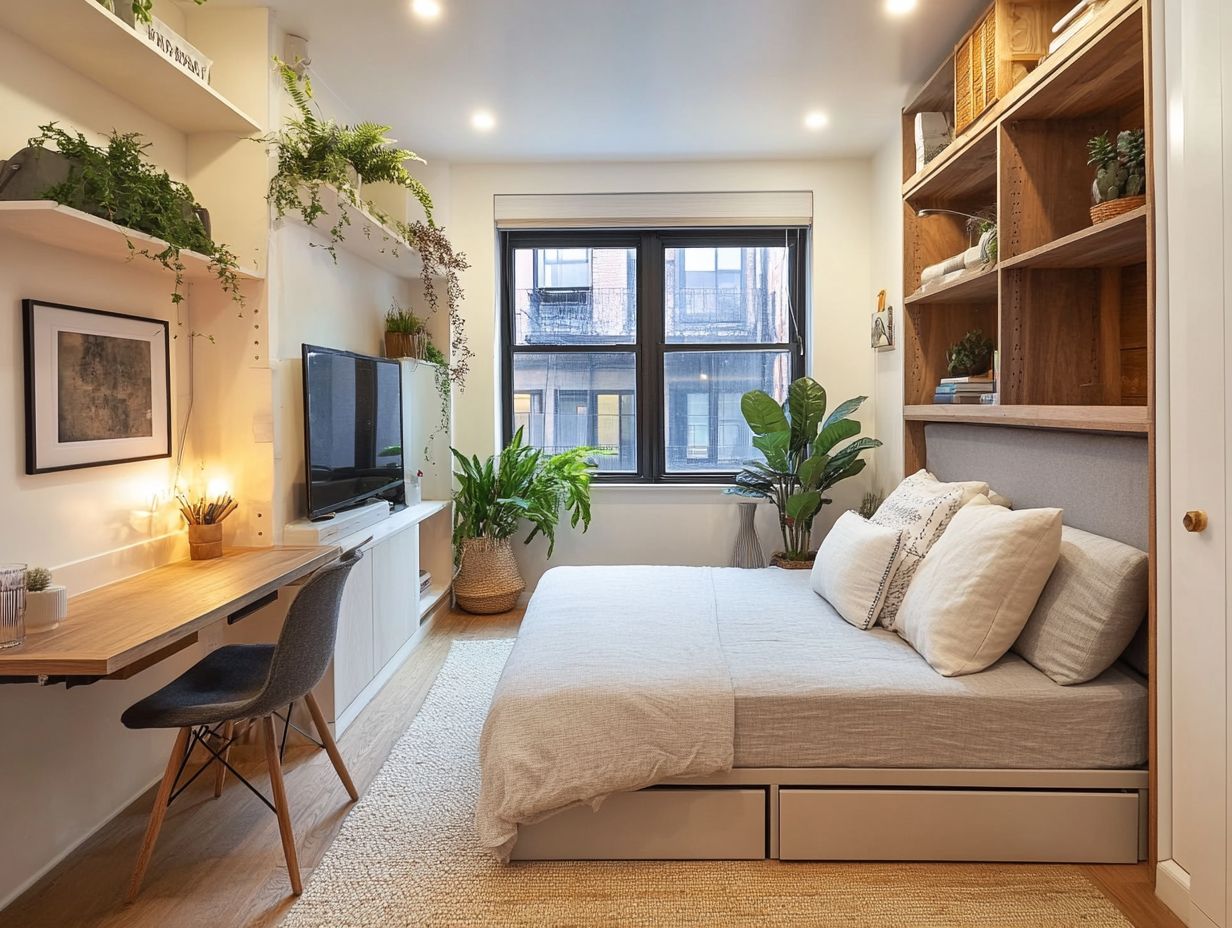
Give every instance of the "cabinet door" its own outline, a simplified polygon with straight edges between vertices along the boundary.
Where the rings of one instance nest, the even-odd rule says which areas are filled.
[[[419,567],[418,530],[413,526],[388,538],[375,547],[372,559],[374,599],[374,670],[382,668],[410,638],[418,625],[418,577]]]
[[[334,695],[335,717],[339,717],[374,676],[373,623],[373,594],[374,558],[366,556],[352,569],[343,593],[334,658]]]
[[[1228,250],[1232,243],[1232,121],[1228,116],[1232,95],[1232,73],[1226,65],[1232,52],[1232,17],[1225,0],[1185,0],[1167,6],[1169,101],[1168,179],[1171,498],[1167,525],[1171,533],[1172,725],[1172,857],[1190,875],[1190,926],[1229,926],[1229,702],[1228,565],[1229,484],[1227,443],[1231,410],[1228,362],[1232,357]],[[1185,513],[1200,510],[1207,515],[1204,530],[1192,522],[1182,528]]]

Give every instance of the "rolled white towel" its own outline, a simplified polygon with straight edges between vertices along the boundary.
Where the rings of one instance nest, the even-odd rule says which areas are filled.
[[[983,266],[984,262],[984,249],[980,244],[968,249],[963,255],[964,261],[964,268],[968,270],[977,269]]]
[[[960,253],[935,264],[927,267],[921,272],[921,284],[939,279],[947,274],[964,268],[965,253]]]

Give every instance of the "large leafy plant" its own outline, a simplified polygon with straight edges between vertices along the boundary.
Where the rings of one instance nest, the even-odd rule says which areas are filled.
[[[103,147],[91,144],[81,132],[71,133],[52,123],[40,127],[40,134],[29,140],[29,146],[41,148],[52,146],[69,162],[68,178],[42,192],[41,197],[106,219],[123,227],[133,229],[166,241],[166,247],[155,250],[127,241],[132,257],[143,256],[161,265],[174,273],[173,305],[183,301],[184,264],[180,253],[187,249],[205,256],[221,285],[242,308],[244,299],[239,286],[237,257],[224,245],[215,243],[207,233],[200,214],[201,208],[190,189],[151,163],[146,153],[149,146],[138,133],[113,132]]]
[[[784,554],[788,560],[806,560],[810,555],[813,522],[823,506],[833,501],[825,494],[840,481],[859,475],[867,463],[860,454],[881,445],[878,439],[862,438],[838,446],[861,433],[861,424],[850,417],[867,397],[857,397],[841,403],[827,416],[826,390],[812,378],[803,377],[790,384],[786,402],[780,404],[763,391],[756,390],[743,394],[740,410],[754,435],[753,444],[764,455],[764,461],[747,461],[727,494],[770,500],[778,511]]]
[[[581,447],[550,456],[524,442],[523,429],[519,428],[512,440],[499,454],[482,461],[476,455],[468,458],[455,449],[450,449],[459,467],[454,474],[459,486],[454,495],[455,521],[453,538],[456,548],[468,539],[502,540],[517,533],[524,519],[532,525],[526,543],[541,533],[548,539],[548,557],[554,550],[555,533],[562,506],[570,513],[570,526],[587,531],[591,520],[590,483],[597,449]]]

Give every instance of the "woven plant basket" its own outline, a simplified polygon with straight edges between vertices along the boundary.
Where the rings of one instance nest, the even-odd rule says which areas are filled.
[[[771,566],[791,570],[811,570],[814,565],[816,552],[810,552],[809,556],[805,559],[799,560],[791,560],[787,559],[784,552],[776,552],[771,559]]]
[[[1101,223],[1107,221],[1145,205],[1146,199],[1144,194],[1139,196],[1123,197],[1094,205],[1089,209],[1093,224]]]
[[[491,614],[507,612],[515,607],[519,597],[525,588],[525,583],[520,574],[510,539],[497,539],[477,538],[463,540],[460,571],[454,583],[454,592],[458,607],[473,614]]]

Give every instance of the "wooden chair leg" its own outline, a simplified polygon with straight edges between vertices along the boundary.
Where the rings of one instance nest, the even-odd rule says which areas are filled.
[[[359,795],[322,712],[313,693],[309,692],[304,698],[313,720],[314,726],[337,773],[352,801],[358,801]]]
[[[234,737],[235,721],[229,721],[224,724],[222,736],[224,741],[224,745],[220,753],[223,761],[229,760],[230,743]],[[227,769],[224,763],[214,760],[217,765],[215,775],[214,794],[215,798],[219,798],[223,791]]]
[[[288,869],[293,895],[302,895],[302,885],[286,792],[279,755],[279,748],[272,715],[266,715],[261,722],[264,745],[284,853]]]
[[[136,864],[132,874],[126,896],[126,903],[132,903],[138,895],[166,814],[171,792],[185,756],[191,734],[191,728],[183,727],[179,731],[161,782],[158,788]]]

